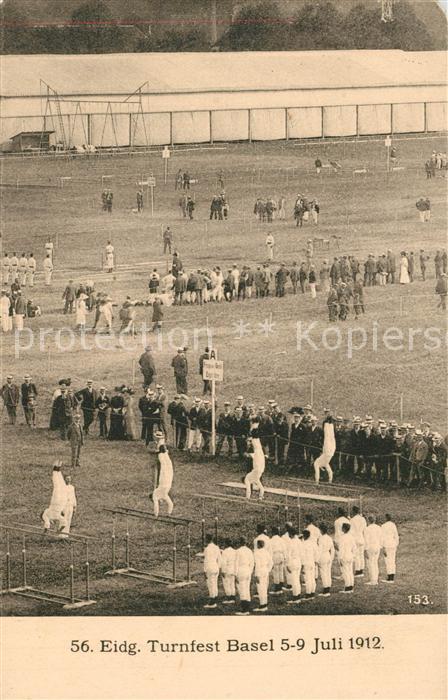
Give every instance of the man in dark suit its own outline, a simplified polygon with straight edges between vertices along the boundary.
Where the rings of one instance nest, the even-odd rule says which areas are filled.
[[[65,302],[63,313],[65,314],[73,312],[73,307],[76,297],[76,290],[74,285],[73,280],[70,279],[63,293],[62,297]]]
[[[35,427],[35,400],[38,394],[36,386],[31,380],[30,374],[26,374],[24,377],[24,381],[21,386],[21,401],[25,416],[28,427]]]
[[[107,396],[105,387],[100,387],[99,393],[95,403],[95,409],[97,409],[98,413],[97,412],[99,424],[100,437],[107,438],[108,433],[107,422],[107,416],[110,406],[110,398]]]
[[[243,409],[241,406],[237,406],[234,411],[233,426],[233,430],[235,438],[236,447],[238,454],[241,459],[244,458],[244,453],[246,452],[247,442],[250,430],[250,423],[243,413]]]
[[[81,405],[81,409],[83,413],[84,421],[83,427],[85,435],[88,434],[90,426],[94,419],[97,397],[97,393],[93,386],[93,380],[88,379],[85,388],[76,393],[76,397]]]
[[[297,411],[293,411],[292,415],[293,419],[289,433],[289,439],[287,455],[287,466],[294,467],[298,473],[299,467],[303,467],[305,460],[305,455],[304,446],[306,429],[303,422],[304,416]]]
[[[84,443],[84,435],[81,423],[81,417],[79,413],[73,414],[73,419],[71,425],[69,426],[67,435],[71,446],[71,464],[72,468],[80,466],[80,459],[81,449]]]
[[[20,394],[18,386],[13,381],[13,375],[7,374],[6,382],[1,389],[1,395],[8,414],[10,424],[13,425],[16,423],[17,410]]]

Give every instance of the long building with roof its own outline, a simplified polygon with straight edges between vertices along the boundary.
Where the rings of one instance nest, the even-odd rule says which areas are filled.
[[[402,133],[438,132],[446,129],[447,111],[447,79],[446,56],[444,52],[406,52],[393,51],[347,51],[135,54],[3,56],[0,92],[1,127],[0,140],[5,142],[21,131],[55,130],[57,139],[70,146],[89,143],[98,147],[156,145],[229,141],[292,139]]]

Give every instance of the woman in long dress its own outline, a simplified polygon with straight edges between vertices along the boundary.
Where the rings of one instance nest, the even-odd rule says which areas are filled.
[[[110,427],[108,437],[109,440],[125,440],[126,438],[124,423],[124,406],[125,402],[122,393],[122,388],[115,388],[116,393],[111,399],[110,404]]]
[[[400,262],[400,266],[399,283],[402,284],[410,284],[409,269],[409,264],[408,259],[405,252],[401,252]]]
[[[76,327],[80,329],[80,330],[84,330],[86,326],[86,311],[87,313],[86,300],[88,299],[88,295],[84,293],[81,293],[76,301]]]
[[[319,485],[320,475],[320,470],[325,470],[328,475],[328,481],[331,485],[333,478],[333,472],[330,465],[330,462],[336,451],[336,447],[333,418],[331,416],[327,416],[324,421],[323,427],[324,433],[324,437],[322,453],[314,462],[315,479],[315,483]]]
[[[137,435],[136,422],[134,410],[134,400],[131,391],[128,387],[123,390],[124,410],[124,429],[125,435],[127,440],[137,440]]]

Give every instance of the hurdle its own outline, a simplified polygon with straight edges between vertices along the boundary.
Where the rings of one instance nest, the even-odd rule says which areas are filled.
[[[105,575],[117,575],[164,584],[169,588],[175,589],[198,584],[191,577],[191,528],[193,524],[199,524],[199,521],[171,516],[155,516],[152,512],[124,507],[105,508],[104,511],[113,514],[111,543],[112,559],[111,564],[112,568]],[[130,554],[131,540],[129,529],[129,518],[136,518],[159,524],[168,525],[173,528],[172,563],[172,574],[170,575],[136,568],[131,565],[131,558]],[[177,531],[178,527],[185,527],[187,534],[186,557],[186,574],[185,578],[178,580],[178,560]],[[125,567],[117,567],[117,546],[116,521],[117,517],[124,517],[126,526],[125,537]]]
[[[58,184],[61,189],[63,189],[65,184],[67,184],[72,181],[72,177],[70,176],[62,176],[58,178]]]
[[[38,536],[48,538],[41,528],[30,525],[22,526],[0,524],[0,528],[6,532],[6,588],[1,588],[0,595],[17,595],[22,597],[60,605],[65,609],[76,609],[95,604],[96,601],[90,598],[90,578],[89,543],[97,539],[89,536],[77,534],[71,534],[66,538],[57,537],[58,541],[68,542],[70,546],[69,585],[69,594],[65,595],[33,587],[28,581],[27,536]],[[20,586],[11,586],[11,535],[15,533],[21,533],[22,545],[22,562],[22,582]],[[75,578],[74,549],[76,545],[84,545],[85,560],[84,565],[84,576],[85,592],[84,597],[75,597]]]
[[[404,166],[393,166],[391,169],[392,172],[397,172],[406,170]]]
[[[353,172],[353,176],[358,175],[367,175],[368,171],[367,168],[361,168],[357,169],[354,169]]]

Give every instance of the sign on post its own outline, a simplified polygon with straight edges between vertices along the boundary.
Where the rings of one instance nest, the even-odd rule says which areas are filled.
[[[210,381],[215,381],[223,382],[223,371],[224,373],[223,361],[210,359],[208,360],[204,360],[203,367],[203,379]]]
[[[385,146],[387,150],[387,164],[386,168],[388,173],[390,170],[390,154],[391,150],[392,142],[391,136],[388,135],[385,140]]]
[[[215,397],[215,387],[217,381],[221,382],[223,381],[224,367],[224,362],[216,359],[216,351],[212,349],[211,353],[212,359],[204,360],[203,367],[203,379],[211,382],[211,399],[212,419],[211,442],[211,454],[215,456],[216,438],[216,433],[215,406],[216,402]]]

